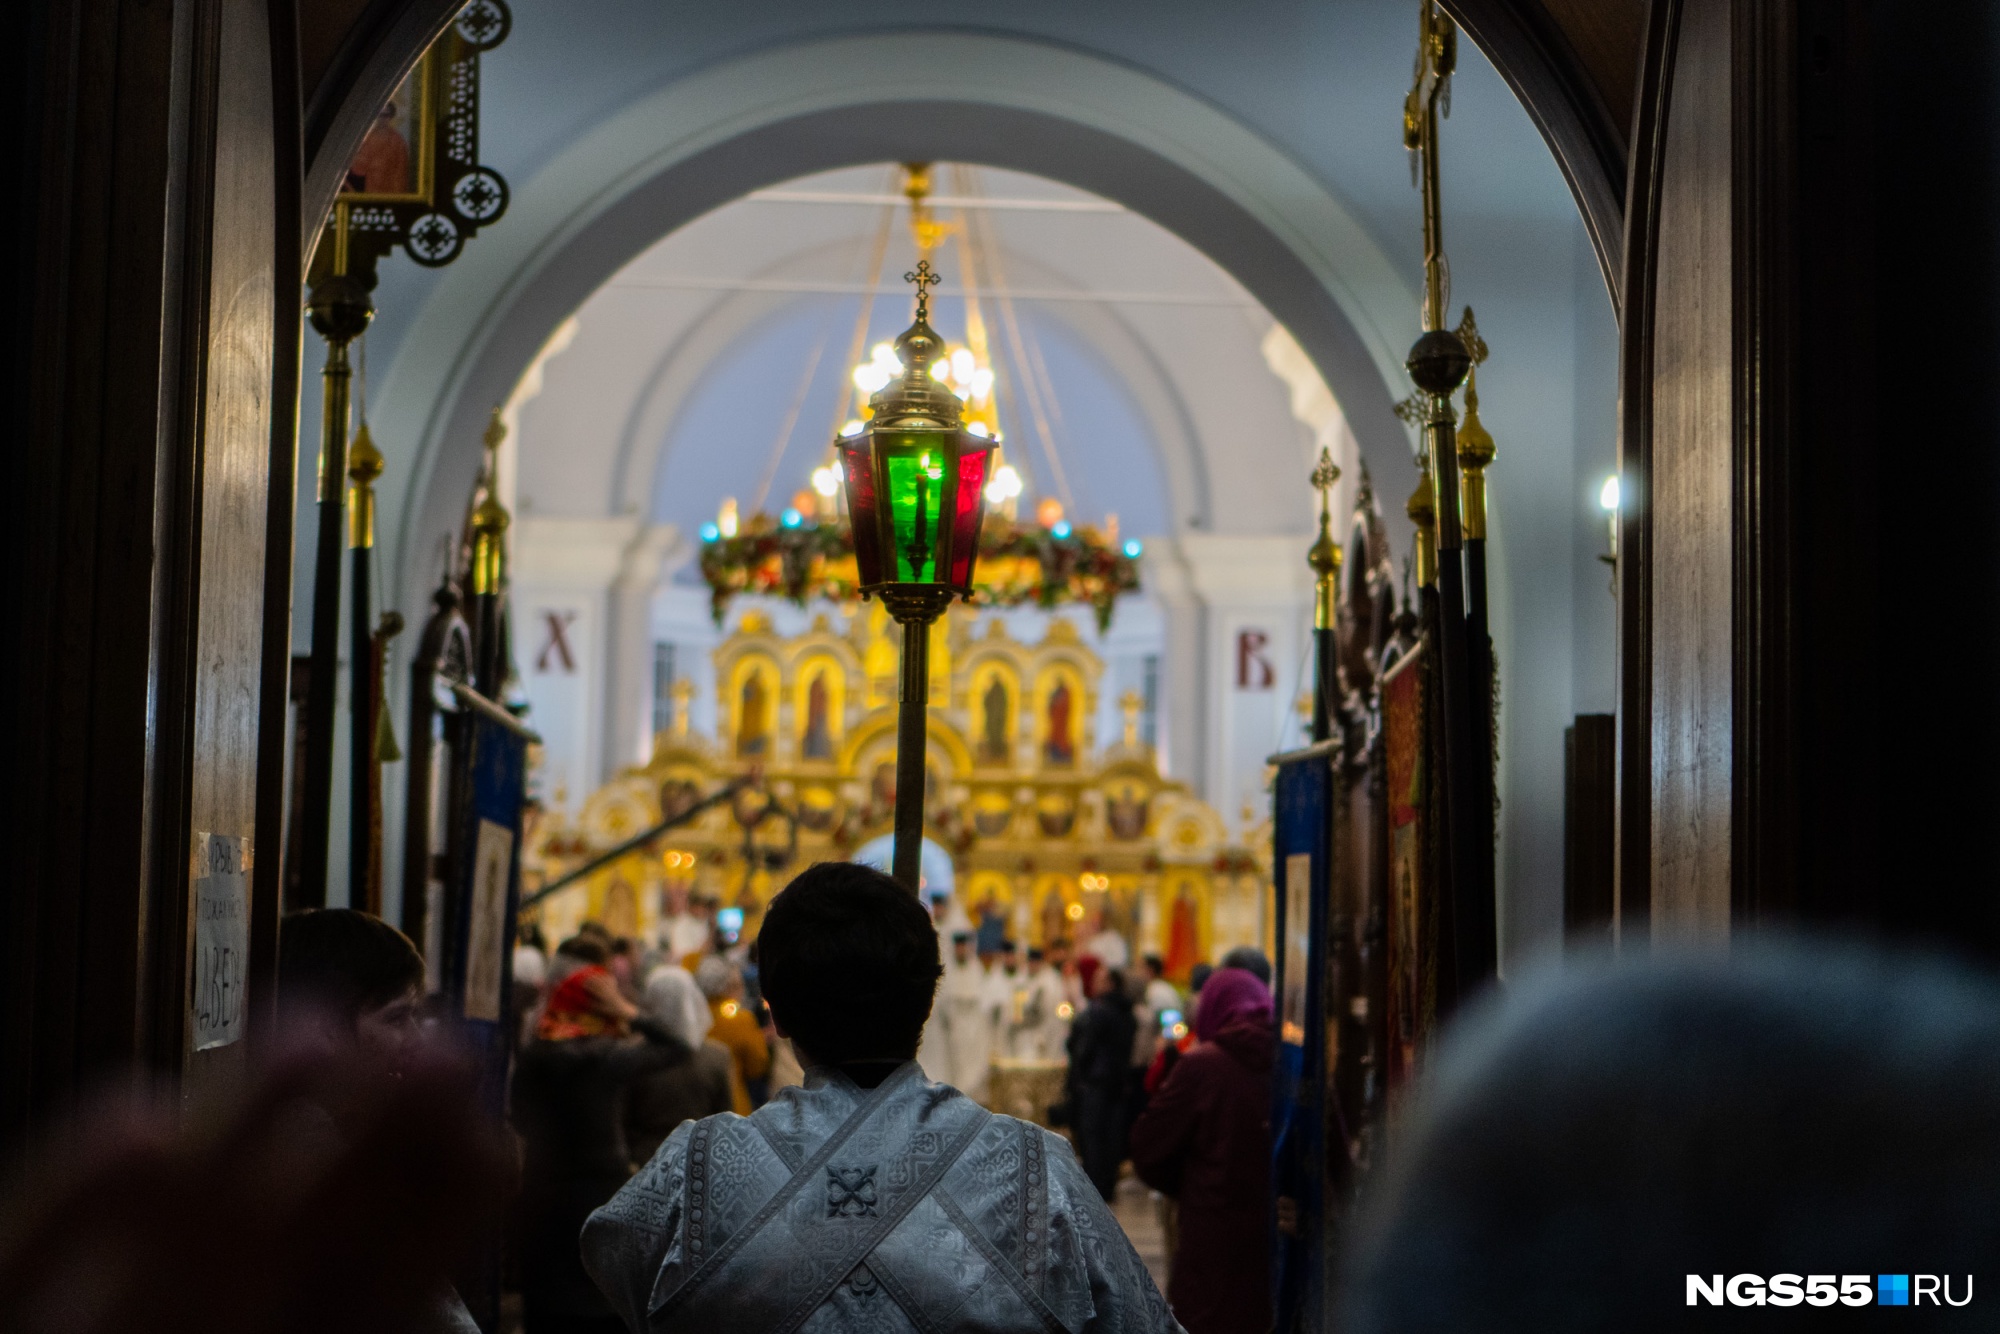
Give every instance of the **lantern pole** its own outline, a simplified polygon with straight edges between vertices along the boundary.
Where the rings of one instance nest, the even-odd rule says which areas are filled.
[[[951,600],[948,589],[940,599],[928,589],[883,590],[883,602],[903,629],[899,707],[892,877],[913,893],[919,891],[927,777],[926,765],[930,627]]]

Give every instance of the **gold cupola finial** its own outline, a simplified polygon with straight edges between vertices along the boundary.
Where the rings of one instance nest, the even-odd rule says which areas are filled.
[[[1144,704],[1143,696],[1136,688],[1128,688],[1120,695],[1119,702],[1123,725],[1122,746],[1128,752],[1136,751],[1139,746],[1140,719]]]
[[[1472,360],[1465,388],[1465,416],[1457,431],[1456,451],[1462,472],[1462,490],[1464,535],[1469,540],[1484,540],[1487,535],[1484,470],[1496,458],[1496,444],[1479,417],[1476,369],[1488,356],[1488,346],[1478,332],[1471,307],[1467,306],[1457,332]]]
[[[1406,513],[1417,529],[1414,546],[1416,582],[1420,588],[1431,587],[1436,581],[1435,533],[1437,512],[1434,484],[1427,460],[1419,457],[1420,475],[1417,486],[1406,503]]]
[[[475,596],[497,594],[501,588],[503,573],[504,534],[511,521],[510,516],[498,498],[498,449],[508,433],[501,416],[502,409],[495,407],[484,437],[487,458],[484,481],[485,495],[473,514],[472,592]]]
[[[375,499],[374,484],[384,470],[386,460],[375,445],[364,415],[349,447],[347,475],[349,480],[348,499],[349,549],[372,548],[375,542]]]
[[[1332,538],[1330,532],[1330,490],[1340,475],[1340,469],[1335,465],[1327,448],[1322,447],[1317,465],[1310,476],[1310,482],[1319,493],[1318,536],[1307,554],[1307,562],[1315,575],[1315,603],[1314,628],[1328,631],[1334,627],[1337,604],[1338,576],[1343,558],[1342,548]]]

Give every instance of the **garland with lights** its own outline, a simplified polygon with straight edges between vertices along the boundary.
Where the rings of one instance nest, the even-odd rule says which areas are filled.
[[[1141,542],[1060,520],[1046,526],[1011,524],[991,515],[981,532],[973,606],[994,608],[1037,607],[1050,610],[1067,604],[1091,605],[1100,633],[1109,629],[1117,598],[1138,591]],[[859,580],[849,525],[844,519],[819,523],[791,508],[775,521],[764,515],[752,515],[736,534],[724,534],[716,524],[703,525],[700,570],[711,591],[711,614],[720,626],[731,601],[741,593],[779,597],[802,607],[817,597],[848,604],[859,600]]]

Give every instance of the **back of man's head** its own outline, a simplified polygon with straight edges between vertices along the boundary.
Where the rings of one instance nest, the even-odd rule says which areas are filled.
[[[278,990],[280,1009],[288,1013],[314,1009],[352,1024],[366,1012],[384,1007],[422,983],[425,963],[411,942],[397,929],[373,915],[346,909],[319,909],[295,913],[283,919],[280,933]]]
[[[908,1058],[914,1056],[941,974],[937,934],[930,915],[914,896],[883,873],[865,865],[843,862],[814,864],[772,900],[759,933],[762,992],[776,1022],[813,1061],[830,1064],[869,1059]]]
[[[1826,948],[1738,945],[1731,954],[1658,959],[1642,965],[1585,968],[1518,984],[1447,1041],[1366,1215],[1350,1264],[1345,1329],[1360,1334],[1410,1334],[1683,1330],[1696,1303],[1759,1304],[1759,1329],[1819,1328],[1826,1302],[1800,1286],[1820,1274],[1874,1303],[1876,1274],[1919,1270],[1948,1281],[1959,1300],[2000,1243],[2000,989],[1940,964]],[[1919,1296],[1925,1279],[1913,1273],[1912,1325],[1965,1315]]]
[[[1271,985],[1273,973],[1270,959],[1256,946],[1244,945],[1232,949],[1225,954],[1218,967],[1223,968],[1237,968],[1251,973],[1267,986]]]

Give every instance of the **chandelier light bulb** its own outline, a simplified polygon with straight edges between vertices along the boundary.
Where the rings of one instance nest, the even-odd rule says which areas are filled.
[[[988,502],[997,506],[1022,493],[1022,483],[1018,471],[1011,465],[1002,465],[996,471],[985,492]],[[975,434],[984,434],[980,430]]]
[[[812,477],[812,488],[821,496],[830,498],[835,495],[839,487],[839,479],[830,467],[823,466],[814,470]]]

